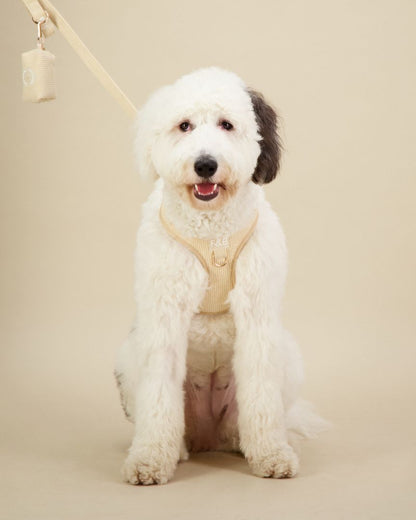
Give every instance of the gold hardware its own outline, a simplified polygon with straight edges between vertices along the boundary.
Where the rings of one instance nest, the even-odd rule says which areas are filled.
[[[46,23],[49,17],[49,15],[46,10],[45,12],[45,16],[43,16],[38,20],[34,20],[32,16],[32,21],[37,24],[37,47],[43,50],[45,49],[44,44],[44,39],[42,31],[42,24]]]
[[[216,255],[215,257],[215,252],[216,251],[212,250],[211,257],[212,262],[214,266],[218,267],[222,267],[226,265],[228,262],[228,256],[229,250],[227,247],[225,255],[217,260]]]

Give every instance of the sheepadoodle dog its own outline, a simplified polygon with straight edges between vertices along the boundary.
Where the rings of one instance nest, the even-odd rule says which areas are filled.
[[[242,452],[255,476],[278,478],[293,477],[298,469],[297,439],[313,436],[322,428],[323,422],[298,395],[302,374],[302,363],[296,344],[281,324],[280,311],[286,273],[286,244],[278,218],[265,199],[262,184],[271,182],[278,172],[281,153],[275,112],[259,93],[249,88],[233,73],[217,68],[207,68],[192,73],[157,91],[137,114],[135,149],[140,175],[157,179],[154,190],[143,207],[142,221],[138,232],[135,265],[137,314],[130,335],[118,353],[115,372],[125,413],[134,424],[134,436],[123,469],[124,480],[133,484],[162,484],[171,479],[179,460],[187,460],[189,452],[213,450]]]

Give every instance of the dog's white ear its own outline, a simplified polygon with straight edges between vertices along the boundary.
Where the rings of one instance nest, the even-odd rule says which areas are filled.
[[[145,109],[140,109],[137,114],[134,127],[135,135],[134,150],[136,162],[140,176],[145,180],[155,179],[157,176],[151,157],[151,153],[152,141],[146,124]]]
[[[134,127],[135,136],[134,147],[136,162],[140,176],[144,179],[156,179],[158,175],[153,163],[152,156],[152,148],[162,123],[162,119],[166,102],[168,87],[162,87],[153,94],[138,112],[135,120]]]
[[[248,89],[256,119],[259,134],[262,138],[259,142],[261,151],[257,161],[256,167],[252,177],[253,182],[259,184],[263,184],[271,182],[276,176],[280,168],[281,150],[281,142],[278,134],[277,115],[274,109],[265,101],[263,96],[258,92]]]

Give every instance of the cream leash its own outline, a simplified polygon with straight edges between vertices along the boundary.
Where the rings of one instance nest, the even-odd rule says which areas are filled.
[[[43,37],[48,37],[57,29],[59,30],[91,72],[95,75],[103,86],[116,100],[128,115],[133,118],[136,114],[137,109],[89,50],[76,33],[49,0],[22,0],[38,27],[38,43],[37,48],[22,55],[23,76],[23,100],[39,102],[55,98],[54,61],[54,56],[43,48]]]

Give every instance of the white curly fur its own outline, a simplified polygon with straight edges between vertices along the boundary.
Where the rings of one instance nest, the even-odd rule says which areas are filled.
[[[178,461],[188,457],[185,439],[184,384],[187,377],[198,391],[209,390],[211,374],[216,373],[221,388],[226,388],[234,376],[238,411],[237,422],[227,421],[222,425],[220,450],[241,450],[255,475],[276,478],[294,476],[298,468],[298,456],[293,447],[296,436],[313,437],[325,424],[298,399],[298,390],[302,380],[302,363],[296,344],[280,323],[280,306],[286,274],[286,244],[279,220],[265,199],[262,187],[250,181],[260,152],[258,127],[250,96],[242,80],[232,73],[214,67],[197,71],[156,92],[138,114],[136,152],[140,173],[144,176],[160,177],[143,209],[142,221],[138,232],[135,262],[137,314],[131,333],[119,352],[115,370],[125,411],[135,426],[134,437],[123,470],[124,479],[133,484],[166,483],[172,476]],[[162,202],[166,217],[183,236],[213,238],[234,232],[248,225],[257,210],[259,217],[255,232],[239,256],[236,269],[236,285],[229,295],[230,313],[214,315],[198,314],[198,306],[204,296],[208,283],[207,274],[194,254],[168,234],[158,218]],[[199,181],[193,164],[202,153],[216,157],[219,166],[213,180],[229,189],[221,192],[220,201],[206,202],[194,200],[189,187]],[[233,132],[224,131],[217,123],[224,119],[233,121]],[[178,125],[184,120],[192,122],[192,131],[181,132]]]

